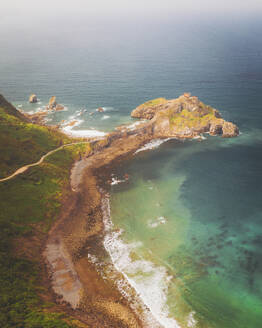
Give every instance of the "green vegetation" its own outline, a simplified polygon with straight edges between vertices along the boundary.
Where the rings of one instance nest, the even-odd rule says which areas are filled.
[[[58,216],[61,205],[62,195],[65,196],[69,189],[69,172],[74,159],[85,153],[89,152],[91,148],[89,144],[83,144],[68,147],[50,156],[39,166],[31,168],[26,172],[8,181],[0,183],[0,318],[1,328],[61,328],[78,327],[77,323],[63,313],[56,313],[59,311],[56,305],[47,301],[48,289],[43,282],[43,277],[41,259],[42,246],[49,228]],[[45,127],[29,124],[10,107],[9,112],[1,106],[0,111],[1,130],[0,135],[1,159],[0,168],[2,177],[11,172],[20,166],[38,160],[42,154],[56,147],[61,143],[67,143],[68,139],[58,132],[52,131]],[[45,295],[45,300],[40,295]]]
[[[0,104],[0,151],[1,155],[0,170],[0,178],[4,177],[12,173],[21,166],[35,162],[43,155],[47,152],[65,143],[69,143],[71,139],[66,137],[54,130],[43,126],[38,126],[27,122],[23,119],[19,117],[19,112],[12,106],[6,102],[5,107],[1,107],[1,101]],[[11,114],[13,111],[16,115]]]
[[[178,130],[184,130],[186,127],[191,128],[201,128],[206,126],[210,121],[214,122],[214,120],[220,120],[215,117],[214,111],[209,107],[206,107],[206,113],[199,113],[197,110],[196,112],[192,111],[188,111],[187,109],[183,109],[180,113],[174,113],[173,111],[169,111],[168,115],[170,124],[176,128]]]
[[[155,98],[157,99],[150,100],[140,105],[138,108],[142,108],[140,109],[150,107],[158,105],[164,104],[168,101],[164,98]]]

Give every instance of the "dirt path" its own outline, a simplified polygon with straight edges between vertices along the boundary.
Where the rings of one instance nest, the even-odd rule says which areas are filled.
[[[41,157],[40,160],[34,163],[26,165],[18,169],[12,174],[9,176],[5,178],[0,179],[0,182],[3,182],[11,179],[23,173],[29,168],[31,167],[40,165],[45,159],[46,158],[52,154],[68,146],[76,145],[79,144],[90,143],[90,141],[81,141],[83,142],[78,142],[66,144],[59,147],[51,151],[50,151]]]

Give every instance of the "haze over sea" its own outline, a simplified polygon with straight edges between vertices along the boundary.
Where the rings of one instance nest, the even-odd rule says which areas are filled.
[[[175,320],[181,327],[252,328],[262,327],[262,176],[261,172],[262,156],[261,148],[262,144],[262,41],[261,37],[262,23],[258,18],[240,19],[226,19],[196,16],[178,17],[138,18],[93,19],[41,20],[15,26],[1,21],[0,40],[0,92],[18,107],[26,111],[34,111],[47,103],[50,96],[56,95],[58,102],[67,106],[67,111],[49,114],[50,124],[66,120],[78,120],[79,124],[74,130],[89,130],[110,131],[117,125],[131,122],[130,113],[133,108],[149,99],[160,97],[175,98],[187,91],[197,96],[204,102],[220,110],[224,118],[235,123],[240,127],[241,135],[233,139],[223,139],[216,137],[208,137],[203,142],[170,140],[153,150],[140,152],[129,163],[125,162],[114,171],[115,178],[122,179],[125,173],[130,174],[129,182],[112,186],[111,199],[112,220],[115,226],[124,229],[121,237],[127,247],[123,249],[125,256],[130,255],[130,260],[118,265],[136,284],[151,307],[166,327],[175,327]],[[40,100],[40,104],[27,104],[30,93],[36,93]],[[99,107],[104,107],[106,112],[90,115]]]

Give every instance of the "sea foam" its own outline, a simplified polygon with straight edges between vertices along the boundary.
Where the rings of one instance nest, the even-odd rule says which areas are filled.
[[[123,231],[119,230],[115,231],[110,215],[110,204],[109,195],[104,196],[102,203],[103,216],[105,231],[104,246],[109,254],[116,269],[123,274],[128,284],[121,283],[119,286],[120,291],[128,298],[128,285],[132,286],[144,304],[144,319],[146,327],[154,328],[158,327],[171,328],[178,328],[179,326],[175,320],[169,317],[169,312],[167,304],[167,295],[169,282],[172,277],[168,273],[164,266],[155,266],[152,262],[142,259],[131,261],[131,253],[142,246],[142,242],[124,243],[121,237]]]
[[[136,154],[140,152],[153,149],[157,148],[162,144],[167,141],[171,139],[172,138],[168,138],[164,139],[155,139],[147,143],[142,147],[135,152],[134,154]]]
[[[110,118],[110,116],[108,115],[102,115],[104,116],[100,119],[105,120]]]
[[[106,133],[101,131],[95,130],[73,130],[73,127],[69,126],[67,126],[62,129],[62,130],[69,135],[75,137],[102,137],[106,135]]]
[[[84,121],[84,120],[77,118],[81,115],[78,114],[82,112],[78,111],[77,111],[75,115],[71,115],[68,120],[61,124],[62,128],[63,131],[67,134],[74,137],[103,137],[107,134],[104,132],[93,129],[77,130],[73,129],[77,126],[81,125]],[[72,125],[69,124],[73,122],[75,123]]]

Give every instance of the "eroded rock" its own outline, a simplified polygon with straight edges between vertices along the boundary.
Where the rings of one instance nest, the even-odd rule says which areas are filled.
[[[49,109],[55,109],[56,105],[57,105],[56,101],[56,97],[54,96],[52,96],[49,101],[48,106]]]
[[[226,138],[230,137],[234,137],[239,135],[239,129],[236,125],[231,122],[227,122],[225,120],[222,128],[223,134],[222,132],[222,137],[226,137]]]
[[[33,95],[30,95],[29,99],[29,103],[37,103],[38,101],[37,96],[35,94],[31,94]]]
[[[57,110],[55,111],[63,110],[64,108],[64,106],[60,104],[58,104],[57,105],[56,98],[55,96],[52,96],[49,101],[48,106],[47,104],[47,109],[52,110]]]

